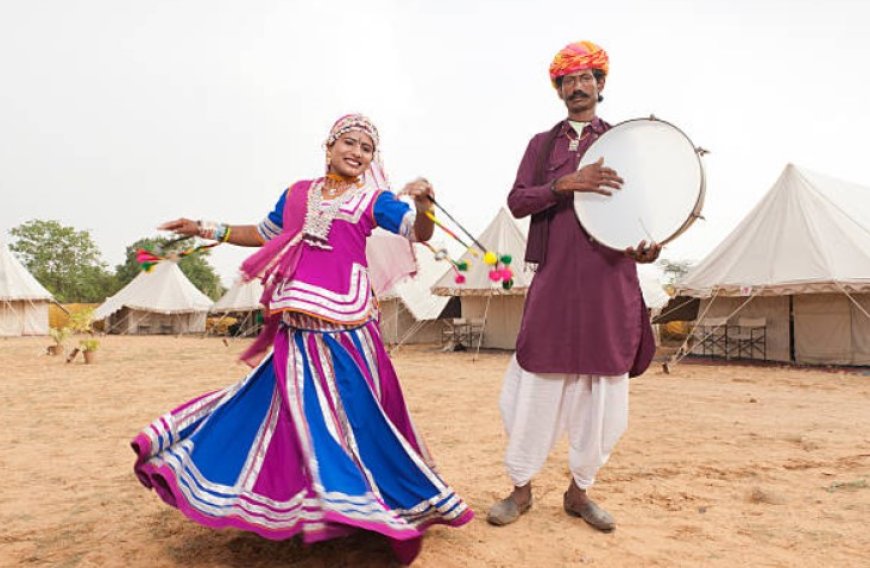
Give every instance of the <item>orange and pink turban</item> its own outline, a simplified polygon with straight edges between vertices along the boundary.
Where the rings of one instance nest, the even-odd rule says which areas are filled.
[[[556,54],[549,68],[549,73],[552,84],[556,88],[556,78],[590,69],[599,69],[607,76],[609,69],[609,61],[607,53],[599,46],[589,41],[579,41],[566,46]]]

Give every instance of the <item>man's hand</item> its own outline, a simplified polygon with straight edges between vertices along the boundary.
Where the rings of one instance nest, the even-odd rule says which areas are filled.
[[[630,247],[625,250],[625,254],[639,263],[652,263],[657,259],[661,251],[661,246],[655,243],[651,243],[647,247],[647,242],[644,240],[639,243],[637,247]]]
[[[583,192],[596,193],[607,196],[612,195],[612,190],[621,188],[624,181],[613,169],[603,165],[603,157],[593,163],[585,166],[579,170],[556,180],[552,187],[556,192]]]

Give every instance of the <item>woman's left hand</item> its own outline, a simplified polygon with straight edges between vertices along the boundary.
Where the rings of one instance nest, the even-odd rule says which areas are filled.
[[[434,199],[434,190],[432,184],[424,178],[420,177],[412,181],[405,185],[401,193],[409,195],[413,197],[418,210],[429,210]]]

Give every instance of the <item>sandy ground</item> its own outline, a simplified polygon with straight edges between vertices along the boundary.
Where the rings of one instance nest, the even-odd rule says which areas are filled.
[[[432,528],[416,565],[433,567],[472,566],[869,566],[870,556],[870,375],[741,366],[681,365],[669,376],[655,369],[631,383],[631,425],[591,493],[617,517],[618,530],[602,535],[561,511],[561,496],[567,484],[566,445],[560,442],[534,487],[536,506],[516,524],[503,528],[489,527],[484,520],[487,507],[509,488],[501,464],[504,443],[496,401],[508,354],[490,352],[474,363],[468,353],[442,354],[430,347],[405,347],[395,357],[412,413],[437,459],[443,475],[479,514],[463,529]],[[307,547],[295,541],[273,542],[234,530],[213,531],[194,524],[139,485],[133,474],[129,439],[153,418],[197,394],[229,384],[245,371],[234,359],[244,346],[239,342],[225,346],[219,339],[104,337],[99,364],[89,366],[40,355],[47,339],[0,339],[0,566],[387,566],[392,562],[384,540],[369,533]]]

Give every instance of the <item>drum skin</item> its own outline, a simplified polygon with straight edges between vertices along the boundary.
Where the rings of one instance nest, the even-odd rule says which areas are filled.
[[[575,192],[575,211],[580,222],[591,237],[605,246],[617,250],[635,247],[642,241],[653,242],[663,245],[680,235],[700,216],[705,190],[705,176],[699,152],[683,132],[670,123],[652,117],[631,120],[617,124],[602,135],[588,148],[579,165],[579,169],[604,157],[604,165],[615,170],[624,181],[622,188],[614,191],[611,196],[585,192]]]

